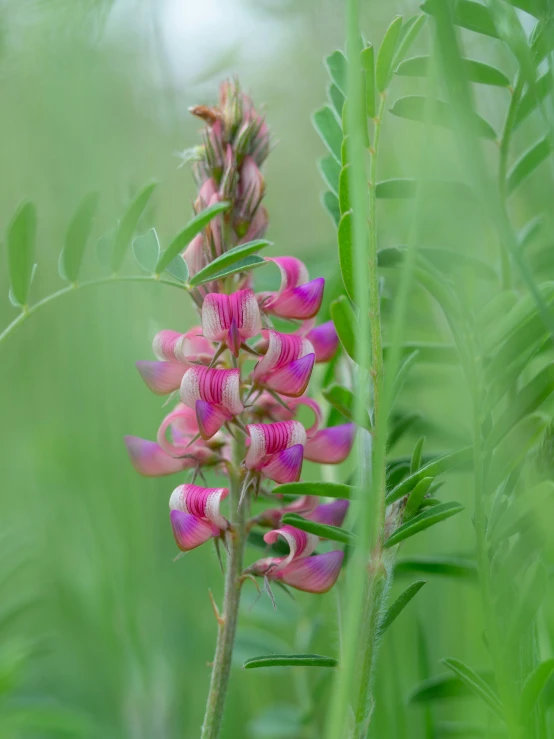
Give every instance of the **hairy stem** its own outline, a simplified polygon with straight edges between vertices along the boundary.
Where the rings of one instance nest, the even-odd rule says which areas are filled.
[[[229,552],[226,566],[223,615],[220,623],[210,684],[201,736],[202,739],[216,739],[220,731],[229,679],[232,655],[237,625],[241,590],[241,575],[243,567],[243,557],[246,538],[246,501],[239,507],[239,503],[243,476],[239,468],[246,452],[243,438],[232,439],[232,464],[230,468],[229,481],[230,493],[229,498],[230,510],[231,534],[228,540]]]

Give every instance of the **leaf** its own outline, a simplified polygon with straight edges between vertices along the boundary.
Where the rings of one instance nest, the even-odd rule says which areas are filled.
[[[356,412],[356,399],[353,393],[349,390],[337,384],[334,384],[329,387],[324,389],[322,392],[323,397],[344,416],[349,420],[359,422]],[[361,425],[369,431],[371,428],[371,422],[368,414],[365,412],[364,421]]]
[[[423,180],[419,182],[415,179],[405,178],[393,178],[376,183],[376,197],[382,199],[407,199],[416,197],[419,187],[429,196],[461,198],[465,200],[473,200],[474,198],[472,190],[465,183],[446,180]]]
[[[325,64],[332,80],[342,93],[346,95],[347,93],[348,63],[346,58],[342,51],[336,50],[326,57]]]
[[[410,468],[410,474],[412,475],[417,472],[421,465],[422,454],[422,450],[425,439],[425,437],[420,437],[416,443],[412,454]]]
[[[376,80],[376,85],[379,92],[384,92],[388,87],[392,73],[392,63],[394,55],[396,51],[402,24],[402,16],[396,16],[389,26],[386,32],[377,55],[375,76]]]
[[[516,109],[514,116],[513,129],[515,130],[538,106],[552,91],[554,79],[550,71],[548,70],[536,80],[535,85],[523,94]]]
[[[22,306],[26,305],[27,299],[32,277],[34,264],[36,232],[36,223],[37,219],[35,206],[30,202],[24,202],[17,211],[8,227],[7,242],[8,267],[12,293],[17,302]]]
[[[421,420],[421,415],[418,413],[410,413],[406,414],[400,414],[391,422],[387,442],[387,446],[389,449],[393,447],[402,436],[416,423]]]
[[[471,31],[496,38],[500,38],[490,12],[488,8],[478,2],[471,0],[458,0],[454,6],[454,23]],[[420,7],[424,12],[435,15],[437,5],[444,0],[426,0]]]
[[[137,237],[133,240],[132,249],[135,260],[143,270],[150,274],[154,272],[159,257],[160,249],[160,245],[156,229],[152,228],[143,235]]]
[[[524,683],[521,695],[521,714],[523,721],[527,720],[533,711],[538,700],[546,684],[554,671],[554,659],[548,659],[537,666],[527,678]]]
[[[156,273],[161,274],[175,257],[182,252],[195,236],[199,234],[212,219],[229,208],[230,202],[223,201],[212,205],[206,208],[198,214],[175,236],[166,249],[161,255],[156,266]]]
[[[341,161],[341,150],[343,135],[340,123],[333,110],[327,105],[314,112],[312,119],[315,128],[326,147],[329,151],[340,164]]]
[[[349,297],[355,302],[354,298],[355,294],[354,261],[354,256],[352,226],[352,212],[343,214],[338,225],[338,235],[339,261],[342,278],[345,289]]]
[[[407,342],[402,345],[402,351],[405,358],[407,358],[417,351],[417,359],[419,363],[440,364],[458,364],[458,355],[456,347],[451,345],[429,342]],[[390,346],[385,344],[384,349],[385,356],[390,350]]]
[[[548,10],[548,0],[506,0],[512,5],[538,18],[544,17]]]
[[[400,559],[396,560],[394,572],[396,576],[415,573],[429,575],[435,575],[465,579],[472,581],[476,581],[477,575],[477,568],[476,563],[470,560],[457,557],[445,556],[423,556]]]
[[[269,264],[264,258],[256,255],[250,255],[204,279],[201,284],[214,280],[219,280],[234,274],[250,271],[250,270]],[[196,283],[197,286],[200,283]]]
[[[503,646],[507,653],[513,653],[515,644],[521,640],[525,632],[531,625],[548,589],[548,574],[544,565],[539,560],[527,574],[524,586],[519,589],[519,595],[515,609],[512,613]]]
[[[285,666],[306,667],[334,667],[338,666],[338,661],[331,657],[314,654],[296,654],[284,655],[275,654],[273,655],[267,655],[247,660],[242,667],[245,669],[250,669],[264,667],[281,667]]]
[[[339,206],[341,215],[351,210],[349,190],[349,175],[350,165],[346,165],[341,169],[339,181]]]
[[[550,156],[552,150],[548,138],[544,137],[531,147],[525,151],[513,166],[507,176],[507,191],[509,195],[531,174]]]
[[[179,253],[168,265],[166,268],[166,272],[168,273],[179,281],[183,283],[187,283],[189,276],[189,272],[187,264],[183,257]]]
[[[397,99],[390,111],[394,115],[406,119],[425,123],[429,122],[446,128],[453,129],[455,124],[453,110],[450,104],[441,100],[433,100],[430,107],[430,112],[428,112],[428,101],[424,96],[411,95]],[[491,125],[476,113],[473,113],[480,135],[491,140],[496,140],[497,136]]]
[[[536,413],[525,417],[516,424],[503,439],[494,452],[487,476],[487,487],[491,490],[495,490],[501,482],[507,478],[523,461],[531,449],[539,441],[548,425],[548,418],[540,413]]]
[[[117,272],[121,266],[127,249],[130,243],[137,226],[139,220],[144,211],[157,184],[156,182],[152,182],[143,187],[134,198],[128,207],[120,222],[116,233],[113,251],[111,257],[111,268],[113,272]]]
[[[451,658],[442,660],[442,661],[472,692],[483,700],[496,715],[503,719],[502,707],[499,699],[495,693],[480,675],[462,662],[456,659]]]
[[[345,98],[343,94],[335,84],[330,84],[328,91],[328,97],[338,117],[341,118],[343,109],[345,102]]]
[[[430,509],[419,514],[400,526],[385,542],[384,547],[389,548],[396,545],[419,532],[453,516],[465,509],[463,505],[455,502],[449,502],[434,506]]]
[[[99,200],[99,193],[94,192],[88,194],[79,205],[70,222],[65,237],[64,247],[60,255],[59,269],[60,277],[74,283],[78,277],[87,241],[90,235]]]
[[[418,580],[407,587],[387,610],[379,625],[379,631],[382,635],[386,630],[394,621],[402,611],[425,584],[426,584],[426,580]]]
[[[407,699],[409,703],[425,703],[440,700],[455,698],[464,698],[474,695],[473,691],[463,682],[457,677],[448,673],[426,679],[413,688]]]
[[[433,480],[431,476],[420,481],[411,492],[407,502],[403,517],[403,521],[408,521],[416,515],[422,503],[425,496],[428,492]]]
[[[365,105],[367,117],[371,119],[375,117],[376,112],[375,103],[375,70],[374,49],[372,44],[368,44],[361,52],[361,65],[364,73],[365,89]]]
[[[98,261],[105,269],[110,269],[115,239],[115,231],[110,231],[99,238],[96,243],[95,248]]]
[[[324,207],[330,216],[336,228],[338,228],[340,220],[340,210],[338,197],[330,191],[326,191],[322,196],[321,200]]]
[[[386,500],[387,504],[392,503],[410,493],[417,484],[426,477],[435,477],[445,472],[458,466],[466,464],[472,460],[472,449],[468,447],[452,453],[451,453],[430,462],[422,467],[415,473],[403,480],[387,494]]]
[[[540,236],[544,229],[546,223],[544,215],[540,214],[529,221],[518,231],[518,245],[521,251],[524,251]]]
[[[546,480],[521,493],[514,499],[496,523],[490,522],[487,534],[493,544],[497,544],[504,539],[522,531],[528,521],[532,521],[539,515],[545,511],[545,506],[554,502],[554,481]]]
[[[348,531],[339,527],[324,524],[309,520],[297,514],[287,513],[282,518],[282,523],[287,524],[299,529],[315,535],[321,538],[340,542],[346,544],[355,544],[356,537]]]
[[[298,706],[283,704],[277,704],[264,709],[261,714],[255,716],[248,724],[248,731],[247,736],[259,739],[294,739],[302,735],[303,729],[304,711]]]
[[[339,179],[341,170],[340,166],[333,157],[327,156],[318,161],[320,172],[325,182],[334,195],[338,196],[339,188]]]
[[[351,305],[346,296],[342,295],[331,303],[330,310],[331,317],[340,340],[343,347],[349,356],[356,362],[356,335],[359,331],[358,322]]]
[[[492,66],[476,60],[468,59],[462,59],[462,63],[468,80],[475,83],[501,87],[509,87],[511,83],[504,73]],[[408,76],[423,77],[428,74],[428,70],[430,57],[425,55],[413,57],[402,62],[395,71],[395,74],[402,76]]]
[[[275,487],[272,492],[273,494],[302,496],[309,495],[342,499],[351,499],[355,490],[352,486],[341,483],[336,483],[321,481],[315,482],[302,482],[286,483]]]
[[[195,287],[203,284],[213,279],[213,275],[225,272],[228,267],[243,261],[247,257],[270,245],[273,243],[262,239],[258,239],[235,247],[217,257],[190,279],[190,286]]]
[[[402,27],[398,43],[397,50],[394,56],[391,69],[395,70],[405,57],[426,22],[426,17],[423,13],[417,16],[413,16],[404,23]]]

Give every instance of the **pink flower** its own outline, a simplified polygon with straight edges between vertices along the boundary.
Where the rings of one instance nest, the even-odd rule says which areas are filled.
[[[279,267],[281,274],[281,285],[278,292],[262,295],[264,311],[285,318],[302,320],[313,318],[319,311],[323,297],[324,285],[324,279],[320,278],[310,281],[307,269],[301,261],[293,257],[265,258],[273,262]]]
[[[309,330],[305,337],[313,344],[317,363],[329,361],[335,354],[339,345],[339,339],[333,321],[328,321]]]
[[[197,463],[192,457],[174,458],[166,452],[155,442],[132,436],[125,436],[125,443],[132,463],[136,471],[143,476],[152,477],[157,477],[171,474],[195,467]]]
[[[268,388],[283,395],[297,397],[303,394],[308,385],[315,359],[315,355],[311,344],[308,340],[296,335],[283,334],[273,330],[262,331],[263,340],[267,347],[264,357],[257,364],[252,373],[252,378],[257,386]]]
[[[329,427],[318,431],[310,438],[309,438],[305,447],[305,459],[322,464],[337,464],[345,460],[348,456],[352,448],[354,442],[356,430],[355,423],[347,424]]]
[[[218,537],[228,529],[228,522],[221,514],[219,509],[222,500],[226,498],[229,492],[227,488],[205,488],[194,485],[181,485],[174,490],[169,501],[171,525],[177,546],[183,551],[188,551],[195,548],[213,537]]]
[[[247,469],[261,472],[266,477],[276,482],[281,483],[298,481],[300,476],[303,458],[303,449],[306,442],[306,432],[302,424],[296,421],[286,421],[268,424],[248,424],[246,428],[250,437],[250,442],[245,461],[245,465]]]
[[[206,257],[204,247],[204,238],[202,234],[197,234],[184,251],[182,256],[187,265],[189,273],[191,277],[197,274],[206,264]]]
[[[296,398],[287,399],[287,408],[280,403],[268,392],[263,392],[256,401],[254,409],[260,416],[267,417],[273,421],[286,421],[294,419],[297,409],[302,406],[306,406],[312,410],[314,417],[314,422],[306,431],[308,440],[316,433],[322,420],[322,413],[319,404],[313,399],[307,396],[303,396]]]
[[[261,329],[261,318],[259,308],[253,292],[246,288],[230,295],[215,293],[208,294],[204,300],[202,308],[202,327],[204,337],[212,341],[225,342],[234,356],[238,356],[240,346],[243,341],[260,333]]]
[[[240,395],[240,371],[236,369],[218,369],[196,366],[187,370],[182,379],[180,394],[182,402],[187,406],[195,410],[199,431],[203,439],[209,439],[227,422],[244,410]]]

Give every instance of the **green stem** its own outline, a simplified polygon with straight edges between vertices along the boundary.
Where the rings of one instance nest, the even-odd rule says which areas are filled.
[[[81,289],[100,285],[125,282],[147,282],[174,286],[182,290],[184,286],[170,280],[157,278],[153,276],[112,276],[104,278],[100,278],[80,283],[74,283],[44,298],[38,302],[30,306],[24,306],[21,313],[0,334],[0,344],[12,334],[14,330],[40,309],[60,297],[74,293]]]
[[[233,649],[237,625],[241,590],[241,575],[243,568],[243,558],[246,539],[246,501],[238,508],[243,475],[239,467],[245,456],[245,446],[243,438],[232,439],[232,463],[230,467],[229,482],[230,492],[229,496],[231,531],[228,543],[229,553],[226,566],[223,613],[219,629],[209,691],[202,730],[201,739],[217,739],[220,731],[229,679]]]

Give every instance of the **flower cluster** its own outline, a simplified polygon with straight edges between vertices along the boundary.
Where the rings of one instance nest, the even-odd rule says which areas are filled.
[[[342,462],[349,453],[355,436],[353,423],[323,428],[321,407],[306,394],[314,364],[332,359],[339,344],[332,322],[314,325],[324,294],[324,278],[310,279],[305,265],[294,256],[267,258],[279,268],[281,278],[279,290],[255,294],[248,271],[219,279],[191,291],[200,313],[201,324],[182,334],[168,329],[157,333],[153,342],[154,361],[137,362],[138,369],[147,386],[157,395],[179,394],[179,402],[162,422],[155,442],[127,436],[127,448],[135,468],[140,474],[153,477],[191,470],[191,483],[179,485],[170,496],[170,519],[177,547],[186,552],[213,538],[225,542],[234,528],[220,510],[229,488],[206,488],[193,483],[209,466],[222,476],[231,473],[241,480],[243,497],[272,496],[271,485],[299,481],[304,458],[324,465]],[[265,187],[259,168],[269,151],[268,127],[235,82],[222,85],[219,107],[196,107],[192,111],[208,124],[194,169],[200,191],[195,207],[198,211],[222,199],[231,203],[228,211],[212,220],[207,228],[191,242],[183,254],[192,275],[216,257],[236,245],[262,236],[267,226],[267,214],[261,203]],[[258,576],[317,594],[331,588],[339,574],[343,558],[342,550],[316,553],[320,538],[288,525],[280,525],[283,514],[293,512],[315,522],[341,525],[349,504],[341,500],[321,505],[315,496],[302,496],[277,508],[269,508],[248,523],[271,528],[263,537],[270,548],[280,537],[289,547],[288,555],[265,557],[248,567],[243,575]],[[231,456],[231,446],[239,435],[243,435],[245,454],[239,469]],[[297,418],[298,410],[305,405],[315,417],[308,429]],[[274,328],[273,317],[286,320],[293,330],[286,334]]]

